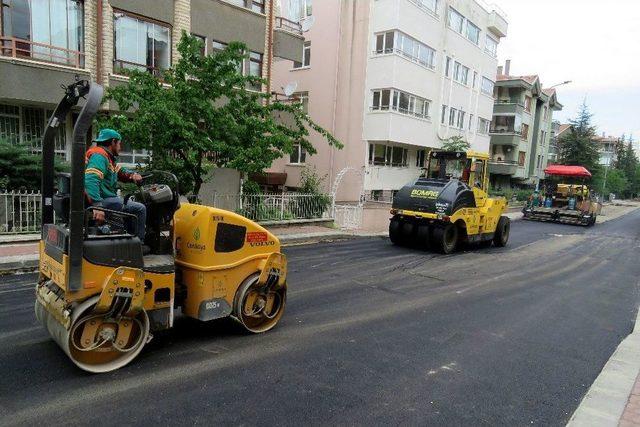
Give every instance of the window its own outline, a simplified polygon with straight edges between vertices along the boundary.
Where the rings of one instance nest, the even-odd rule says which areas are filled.
[[[519,166],[523,166],[525,165],[526,157],[526,152],[522,151],[519,151],[518,164]]]
[[[549,117],[549,109],[547,105],[546,104],[543,108],[543,117],[544,121],[548,121]]]
[[[252,0],[251,3],[251,10],[256,11],[254,12],[264,13],[265,11],[264,0]]]
[[[454,126],[456,122],[457,109],[453,108],[450,108],[449,111],[449,126]]]
[[[114,68],[117,70],[128,69],[146,70],[156,75],[170,66],[170,27],[154,22],[146,21],[140,18],[127,15],[121,12],[114,12],[115,26],[115,38],[114,42],[115,52]]]
[[[453,78],[456,81],[464,85],[468,85],[468,80],[469,68],[456,61],[454,65]]]
[[[498,42],[494,39],[488,35],[486,37],[485,48],[485,52],[492,56],[492,57],[496,57],[497,55]]]
[[[542,157],[543,156],[539,155],[537,157],[537,169],[541,169],[540,168],[542,164]]]
[[[471,22],[467,20],[466,33],[466,37],[472,42],[477,45],[479,44],[480,34],[480,28],[475,25]]]
[[[74,0],[3,0],[1,13],[2,19],[3,36],[12,37],[18,39],[14,51],[10,43],[3,44],[0,50],[0,55],[23,57],[82,68],[84,64],[84,49],[83,2]]]
[[[149,160],[149,152],[144,149],[133,149],[127,141],[122,141],[122,150],[118,158],[119,162],[125,165],[131,165],[131,166],[148,164]]]
[[[372,91],[372,103],[371,110],[374,111],[383,110],[383,111],[391,109],[400,113],[425,118],[429,117],[430,101],[405,92],[393,89],[381,89]]]
[[[525,104],[524,102],[525,111],[530,112],[531,112],[531,108],[532,98],[529,96],[525,96]]]
[[[225,49],[229,45],[226,43],[224,43],[216,41],[212,41],[212,48],[213,52],[217,53]]]
[[[446,105],[442,105],[441,116],[441,122],[442,124],[446,124],[446,117],[447,107]]]
[[[464,111],[460,111],[458,112],[457,123],[457,128],[462,129],[464,129],[465,115],[466,114]]]
[[[376,35],[376,40],[375,53],[379,54],[388,53],[392,53],[394,49],[394,38],[395,32],[393,31],[382,33]]]
[[[425,165],[426,154],[426,150],[417,150],[416,155],[416,167],[423,168]]]
[[[474,120],[473,122],[474,116],[473,114],[470,114],[469,118],[469,122],[468,129],[469,131],[473,132],[473,126]]]
[[[491,80],[483,76],[482,80],[481,91],[483,93],[490,96],[493,96],[494,88],[494,82]]]
[[[262,74],[263,54],[255,52],[250,52],[249,57],[247,62],[246,75],[262,78]],[[257,82],[249,87],[260,92],[262,85],[261,82]]]
[[[290,163],[293,164],[304,164],[306,161],[306,150],[299,144],[294,144],[292,153],[290,155]]]
[[[478,74],[475,70],[473,73],[472,89],[476,87],[476,83]]]
[[[449,7],[448,16],[448,27],[461,34],[462,34],[463,30],[464,20],[464,16],[459,13],[453,8]]]
[[[312,15],[312,0],[281,0],[281,12],[284,17],[292,21],[297,22]]]
[[[396,52],[397,52],[411,60],[429,68],[435,68],[435,50],[424,44],[401,32],[396,32],[395,37],[396,42],[395,45]]]
[[[403,147],[384,145],[386,144],[369,144],[369,164],[374,165],[381,166],[408,167],[408,149]]]
[[[417,6],[424,10],[425,10],[430,13],[436,15],[437,11],[438,0],[409,0]]]
[[[308,67],[310,66],[311,56],[311,43],[312,42],[308,41],[304,43],[303,49],[303,53],[302,62],[300,62],[294,61],[294,65],[293,68],[297,68]]]
[[[483,118],[479,118],[478,121],[478,133],[481,134],[488,134],[489,132],[491,122],[488,120]]]
[[[207,41],[206,37],[195,34],[192,33],[191,35],[197,39],[200,43],[202,43],[200,52],[202,56],[205,56],[207,53]]]
[[[22,143],[30,146],[34,153],[41,151],[41,140],[49,118],[54,112],[37,107],[19,106],[0,104],[0,138],[6,139],[9,142],[17,144]],[[65,134],[66,130],[65,126],[60,126],[54,140],[55,154],[62,158],[66,158]]]
[[[446,57],[445,64],[445,75],[446,77],[450,77],[451,65],[451,61],[452,61],[450,57]]]
[[[264,0],[224,0],[237,6],[249,9],[259,13],[264,13],[265,9],[264,8]]]
[[[309,95],[308,92],[299,92],[294,94],[293,95],[294,99],[297,99],[302,105],[302,110],[306,113],[308,114],[309,99]]]
[[[526,140],[528,137],[529,129],[529,125],[525,124],[522,124],[522,127],[521,138]]]

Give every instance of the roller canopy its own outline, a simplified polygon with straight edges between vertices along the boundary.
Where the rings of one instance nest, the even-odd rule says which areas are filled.
[[[552,165],[544,170],[545,174],[549,175],[566,176],[587,177],[591,177],[592,175],[587,169],[581,166]]]

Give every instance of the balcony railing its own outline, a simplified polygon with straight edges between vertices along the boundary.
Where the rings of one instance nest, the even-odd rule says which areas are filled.
[[[505,135],[515,135],[522,136],[522,132],[514,129],[499,129],[491,128],[489,132],[490,134]]]
[[[84,68],[85,56],[83,52],[31,41],[12,37],[0,36],[0,55],[7,57],[29,59],[56,64],[60,64],[77,68]]]
[[[122,60],[115,59],[114,62],[114,71],[116,72],[126,70],[132,70],[147,71],[157,77],[161,77],[162,75],[163,69],[143,64]]]
[[[302,35],[302,26],[300,22],[296,22],[283,17],[276,17],[275,20],[276,29],[281,29],[295,34]]]

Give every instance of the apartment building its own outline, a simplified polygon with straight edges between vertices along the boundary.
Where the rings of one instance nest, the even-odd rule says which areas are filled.
[[[599,164],[603,166],[609,167],[613,167],[617,159],[616,147],[620,141],[620,138],[611,136],[607,136],[603,132],[602,135],[594,138],[593,141],[597,144],[599,153],[600,155],[599,160]]]
[[[553,112],[561,110],[563,106],[558,102],[555,89],[543,89],[538,75],[510,76],[510,62],[507,61],[505,68],[499,66],[495,87],[495,102],[492,121],[489,132],[491,137],[489,172],[490,176],[490,183],[493,188],[505,188],[535,186],[544,178],[544,171],[549,161],[549,150],[552,132]]]
[[[178,58],[177,45],[183,30],[204,40],[204,53],[212,52],[233,41],[243,41],[248,47],[250,58],[244,62],[243,72],[264,77],[268,82],[261,90],[270,91],[273,57],[301,61],[304,40],[299,24],[290,23],[275,14],[274,0],[22,0],[3,0],[0,21],[0,137],[16,142],[30,143],[36,151],[51,110],[59,101],[63,93],[60,86],[73,82],[75,78],[90,79],[107,87],[125,81],[123,69],[137,69],[156,74],[172,65]],[[57,142],[56,154],[69,160],[69,147],[65,146],[63,132],[70,136],[75,117],[73,112]],[[121,157],[123,163],[144,163],[147,153],[126,148]]]
[[[350,169],[337,194],[338,200],[358,200],[361,196],[387,199],[407,182],[419,176],[429,150],[441,147],[443,141],[455,135],[464,137],[475,150],[487,152],[489,148],[497,49],[500,39],[506,35],[507,25],[504,13],[473,0],[315,0],[281,0],[281,13],[287,18],[287,8],[303,12],[289,19],[313,20],[313,25],[305,35],[303,60],[297,63],[278,61],[274,67],[274,88],[297,82],[296,98],[305,103],[312,118],[346,144],[343,150],[331,149],[320,137],[311,136],[318,153],[312,157],[298,149],[288,158],[275,162],[269,172],[285,174],[287,187],[298,187],[301,167],[314,166],[326,177],[327,192],[340,172]]]

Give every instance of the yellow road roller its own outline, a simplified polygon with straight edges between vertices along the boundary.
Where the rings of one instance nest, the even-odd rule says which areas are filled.
[[[40,243],[39,279],[36,288],[35,315],[67,355],[81,369],[96,373],[112,371],[129,363],[139,354],[154,332],[172,328],[175,309],[180,308],[183,315],[203,321],[232,317],[251,333],[260,333],[272,329],[282,317],[285,308],[287,261],[275,236],[257,224],[235,213],[211,207],[180,202],[177,179],[170,172],[146,172],[140,187],[131,197],[145,204],[147,211],[146,234],[143,243],[131,227],[136,218],[124,212],[103,209],[106,218],[97,222],[90,207],[85,206],[84,169],[88,130],[102,101],[103,88],[85,80],[66,86],[65,94],[49,121],[43,137],[42,152],[42,237]],[[54,174],[54,139],[69,113],[82,98],[86,98],[73,129],[71,173]],[[150,254],[143,254],[143,244],[150,248]]]
[[[390,240],[395,244],[433,248],[445,254],[453,253],[460,243],[476,243],[482,246],[494,245],[501,247],[507,244],[510,231],[510,219],[503,215],[508,203],[504,197],[488,197],[488,154],[471,151],[450,151],[434,150],[429,153],[427,167],[423,175],[405,186],[396,193],[393,200],[389,230]]]

